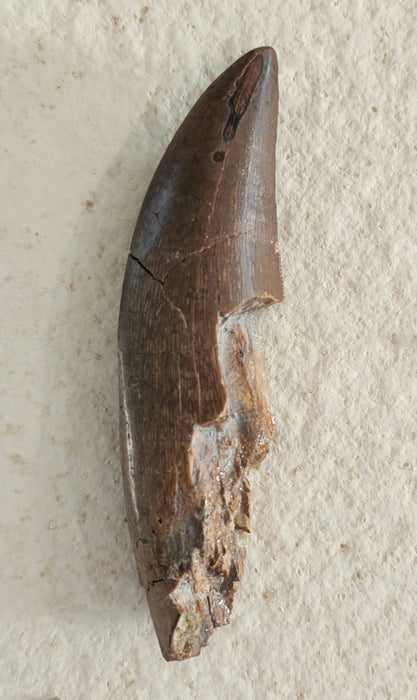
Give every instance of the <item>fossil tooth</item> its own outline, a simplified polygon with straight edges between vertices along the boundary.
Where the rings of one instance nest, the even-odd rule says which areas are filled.
[[[278,253],[276,249],[275,154],[278,102],[277,61],[273,48],[262,47],[245,54],[216,79],[192,108],[165,152],[146,193],[134,234],[123,287],[119,327],[122,464],[130,532],[141,583],[145,587],[154,624],[164,658],[178,661],[198,654],[215,627],[229,623],[234,595],[243,571],[246,535],[249,531],[249,470],[266,456],[273,423],[269,409],[262,363],[251,346],[250,331],[255,310],[284,299]]]

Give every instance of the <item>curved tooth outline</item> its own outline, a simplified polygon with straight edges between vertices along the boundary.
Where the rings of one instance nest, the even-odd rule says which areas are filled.
[[[249,530],[249,469],[265,457],[272,428],[262,364],[253,350],[250,338],[251,312],[284,299],[279,256],[276,247],[275,154],[278,107],[277,60],[272,47],[260,47],[241,57],[213,82],[190,111],[165,152],[147,191],[134,233],[123,286],[119,325],[122,466],[129,527],[141,583],[146,588],[149,605],[162,653],[167,660],[178,660],[197,655],[215,627],[228,623],[245,556],[245,535]]]

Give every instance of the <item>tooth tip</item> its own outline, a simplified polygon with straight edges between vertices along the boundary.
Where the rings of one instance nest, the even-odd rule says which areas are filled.
[[[252,58],[254,55],[259,54],[263,57],[265,63],[277,63],[277,55],[275,49],[271,46],[261,46],[256,48],[255,48],[245,54],[245,58]]]
[[[276,56],[276,54],[275,49],[271,46],[259,46],[261,47],[257,47],[252,51],[261,53],[266,56]]]

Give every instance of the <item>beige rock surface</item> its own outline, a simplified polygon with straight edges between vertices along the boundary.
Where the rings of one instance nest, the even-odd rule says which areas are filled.
[[[137,698],[415,698],[417,685],[417,451],[416,447],[417,353],[416,122],[417,8],[413,1],[257,2],[149,2],[146,7],[126,0],[33,2],[5,0],[0,8],[1,168],[1,458],[0,697],[10,700]],[[126,525],[119,463],[116,325],[126,255],[142,197],[165,147],[195,99],[217,74],[243,52],[265,43],[276,47],[280,64],[280,109],[277,184],[279,231],[286,295],[285,303],[264,313],[257,340],[266,357],[276,434],[272,451],[252,478],[251,527],[246,568],[230,627],[217,632],[199,658],[171,665],[161,658],[143,592],[138,583]]]

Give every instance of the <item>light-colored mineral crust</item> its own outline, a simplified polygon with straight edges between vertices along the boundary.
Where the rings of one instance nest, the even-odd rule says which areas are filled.
[[[195,427],[187,458],[188,489],[179,494],[178,518],[172,522],[173,536],[180,527],[184,515],[184,500],[190,513],[200,512],[201,536],[199,546],[192,551],[190,564],[182,576],[175,560],[168,569],[168,577],[172,582],[172,590],[167,591],[164,581],[155,583],[148,592],[152,610],[158,607],[160,591],[165,591],[164,608],[171,604],[176,622],[169,644],[169,658],[181,659],[198,654],[214,627],[221,626],[229,623],[235,593],[244,568],[246,534],[250,532],[250,514],[249,510],[250,488],[248,473],[253,466],[257,466],[266,455],[274,421],[269,410],[262,364],[253,352],[250,336],[244,325],[244,320],[237,320],[233,317],[219,328],[219,356],[227,398],[224,410],[212,424]]]

